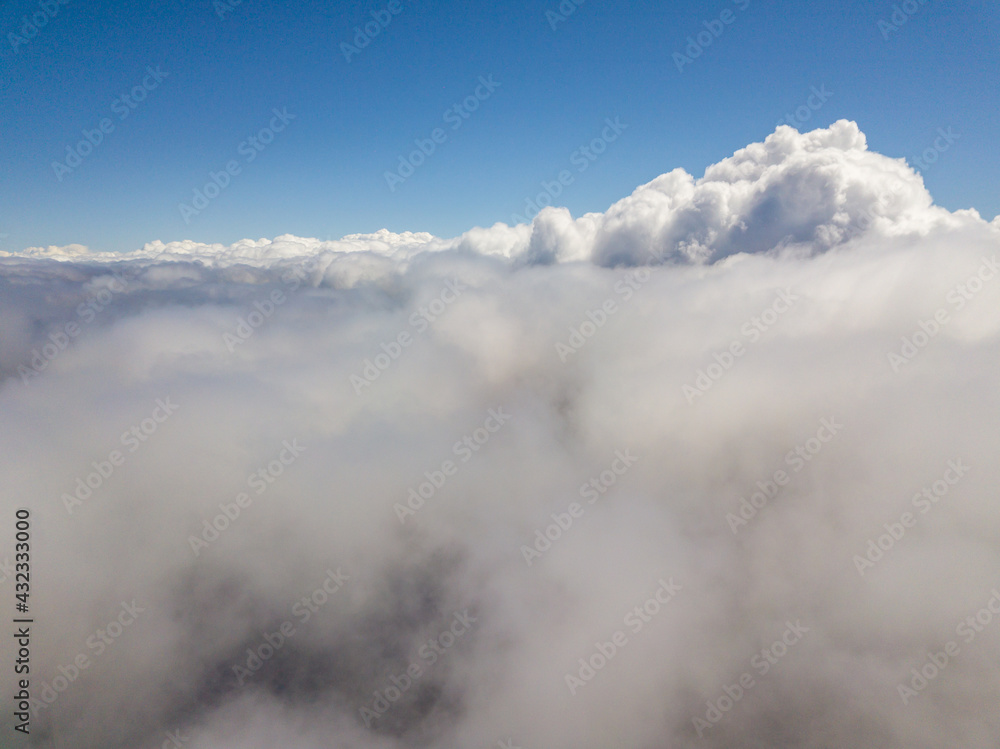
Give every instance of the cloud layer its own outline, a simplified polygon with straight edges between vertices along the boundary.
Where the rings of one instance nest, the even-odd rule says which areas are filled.
[[[3,516],[31,507],[33,535],[32,745],[89,748],[162,746],[171,733],[192,747],[490,747],[509,740],[520,747],[995,746],[1000,595],[1000,515],[996,510],[1000,353],[1000,223],[934,206],[918,175],[903,162],[870,152],[854,123],[802,134],[785,127],[693,177],[680,170],[664,174],[598,215],[546,207],[530,225],[476,228],[455,239],[384,231],[330,242],[287,236],[226,246],[155,242],[127,255],[92,253],[81,247],[34,249],[0,258],[0,460],[7,480]]]

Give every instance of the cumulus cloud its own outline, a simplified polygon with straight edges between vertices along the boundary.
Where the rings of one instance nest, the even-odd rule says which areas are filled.
[[[1000,515],[996,511],[1000,352],[1000,224],[935,206],[917,174],[902,161],[870,152],[856,124],[842,122],[803,135],[787,127],[708,168],[700,180],[676,169],[596,215],[546,207],[530,225],[476,228],[454,239],[386,231],[329,241],[285,236],[228,246],[155,242],[126,255],[53,248],[0,258],[0,460],[6,480],[2,512],[11,524],[18,506],[31,509],[31,742],[37,746],[150,748],[175,739],[190,747],[521,747],[938,746],[995,747],[1000,731],[991,714],[1000,694],[996,663]],[[12,575],[0,583],[7,601],[15,595]],[[16,722],[8,709],[0,727],[8,736]]]

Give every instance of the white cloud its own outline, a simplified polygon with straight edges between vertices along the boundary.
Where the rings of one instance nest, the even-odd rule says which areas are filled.
[[[968,720],[994,709],[1000,688],[986,667],[1000,620],[967,643],[956,630],[998,587],[1000,515],[996,512],[1000,277],[983,278],[1000,249],[1000,224],[934,207],[918,176],[902,162],[871,153],[852,122],[803,135],[785,127],[693,178],[679,170],[659,177],[602,213],[573,219],[564,209],[545,209],[530,227],[493,226],[450,239],[382,232],[329,242],[288,236],[223,246],[156,242],[130,254],[29,253],[0,260],[0,423],[5,518],[19,505],[33,509],[32,605],[40,629],[32,651],[33,693],[87,647],[87,638],[133,596],[149,609],[31,724],[42,737],[71,735],[77,747],[152,747],[180,728],[193,746],[493,746],[510,736],[517,747],[732,746],[753,735],[768,746],[994,747],[998,736],[985,720],[973,731]],[[287,619],[297,630],[242,689],[231,670]],[[587,509],[529,569],[520,550],[574,502]],[[125,460],[71,516],[61,498],[117,448]],[[414,662],[424,670],[368,731],[359,711]],[[951,639],[961,650],[907,705],[897,688]],[[862,577],[854,559],[906,510],[917,521]],[[573,696],[565,679],[620,629],[628,643]],[[779,469],[790,478],[736,535],[727,518]],[[244,491],[254,501],[196,557],[188,541]],[[912,499],[958,458],[972,469],[924,515]],[[699,739],[694,722],[746,671],[756,683]],[[479,621],[432,663],[420,650],[466,607]],[[625,449],[639,458],[593,505],[579,491]],[[664,578],[683,588],[637,633],[625,621]],[[180,407],[132,453],[121,438],[167,396]],[[293,609],[339,566],[350,581],[306,622]],[[258,496],[247,479],[273,461],[287,438],[307,449]],[[764,675],[751,663],[797,619],[810,629]],[[897,373],[888,357],[943,308],[947,318]],[[70,321],[81,328],[35,377],[18,371]],[[449,476],[414,517],[400,525],[393,506],[449,469]],[[555,348],[610,301],[614,308],[564,364]],[[745,349],[702,390],[695,383],[736,341]],[[474,436],[492,407],[514,417],[485,441]],[[379,376],[357,396],[349,378],[382,354]],[[627,284],[627,267],[663,262],[637,287]],[[230,352],[222,337],[242,321],[254,331]],[[782,288],[798,298],[782,315],[766,315]],[[813,443],[824,418],[844,425],[831,439]],[[467,288],[449,303],[433,306],[454,278]],[[90,300],[100,307],[89,321],[78,310]],[[111,269],[128,282],[115,293]]]
[[[285,235],[272,240],[243,240],[231,246],[201,244],[192,241],[147,243],[140,251],[124,254],[96,253],[89,256],[96,260],[129,259],[161,262],[195,259],[216,266],[244,263],[260,266],[300,258],[340,258],[346,254],[367,252],[401,261],[425,252],[455,249],[537,263],[586,260],[605,265],[663,262],[711,262],[735,253],[757,253],[790,246],[820,253],[871,231],[890,236],[923,234],[935,228],[983,224],[975,210],[951,213],[933,204],[919,174],[901,159],[893,159],[868,151],[865,137],[854,122],[841,120],[829,128],[803,133],[782,125],[762,143],[756,143],[709,167],[700,180],[677,168],[640,187],[602,214],[587,214],[574,220],[564,208],[544,208],[530,226],[475,228],[454,239],[439,239],[425,232],[356,234],[331,242]],[[25,255],[77,259],[86,249],[72,244],[65,248],[30,248]]]

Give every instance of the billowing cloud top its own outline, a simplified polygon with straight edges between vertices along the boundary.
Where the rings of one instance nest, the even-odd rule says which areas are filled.
[[[785,247],[800,247],[822,252],[876,228],[886,234],[925,232],[935,227],[975,223],[979,216],[974,210],[952,213],[933,205],[920,176],[901,159],[893,159],[868,151],[866,139],[855,123],[842,120],[827,128],[803,134],[788,126],[781,126],[762,143],[753,144],[712,166],[697,180],[679,167],[642,186],[601,214],[591,213],[574,220],[565,208],[543,208],[530,226],[497,224],[488,229],[477,228],[449,241],[421,232],[355,234],[331,242],[285,235],[272,240],[242,240],[232,245],[155,241],[132,253],[88,253],[82,245],[26,249],[20,256],[73,260],[197,261],[216,267],[240,264],[264,266],[291,260],[312,259],[324,265],[350,254],[365,253],[404,261],[424,252],[460,250],[536,263],[589,260],[603,266],[657,264],[663,262],[711,262],[736,253],[762,252]]]
[[[289,236],[225,246],[154,242],[131,254],[92,253],[81,247],[35,249],[0,257],[0,469],[5,480],[1,512],[9,529],[19,507],[30,510],[29,698],[10,677],[0,683],[7,706],[25,704],[32,746],[115,749],[177,745],[195,748],[609,747],[854,746],[996,748],[1000,733],[993,716],[1000,691],[993,660],[1000,631],[1000,519],[997,504],[1000,398],[1000,223],[934,206],[919,177],[902,161],[871,153],[853,122],[803,134],[784,127],[693,178],[680,169],[664,174],[598,215],[546,207],[529,225],[476,228],[454,239],[385,231],[328,242]],[[10,532],[0,545],[4,605],[15,602],[15,550]],[[0,719],[4,736],[23,720],[8,709]]]

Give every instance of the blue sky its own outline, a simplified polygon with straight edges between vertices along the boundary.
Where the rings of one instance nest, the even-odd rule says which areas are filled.
[[[584,2],[562,17],[558,0],[478,3],[419,0],[344,2],[245,0],[235,7],[206,0],[105,3],[80,0],[13,0],[0,13],[0,251],[80,242],[96,250],[132,250],[153,239],[228,243],[286,233],[327,238],[384,228],[449,236],[525,213],[525,201],[567,169],[573,176],[556,200],[575,214],[603,210],[640,184],[679,165],[699,177],[707,166],[772,132],[778,122],[807,102],[812,86],[832,93],[799,129],[808,130],[842,118],[857,120],[872,150],[913,161],[947,128],[959,136],[923,173],[935,201],[950,209],[976,207],[988,220],[1000,212],[997,63],[1000,11],[988,1],[901,3],[914,12],[894,31],[878,26],[895,12],[893,2],[764,2],[760,0]],[[389,185],[385,176],[416,148],[415,138],[435,149],[405,180]],[[105,119],[101,142],[73,168],[52,167]],[[346,61],[343,47],[374,14],[390,22]],[[626,126],[592,161],[577,151],[607,131],[606,118]],[[180,211],[212,177],[228,184],[196,213]],[[700,32],[722,30],[680,71],[675,57]],[[31,15],[47,19],[31,39],[17,38]],[[256,147],[247,140],[273,124],[282,128]],[[133,107],[119,97],[146,83]],[[295,117],[276,120],[274,109]],[[485,89],[479,77],[500,85]]]

